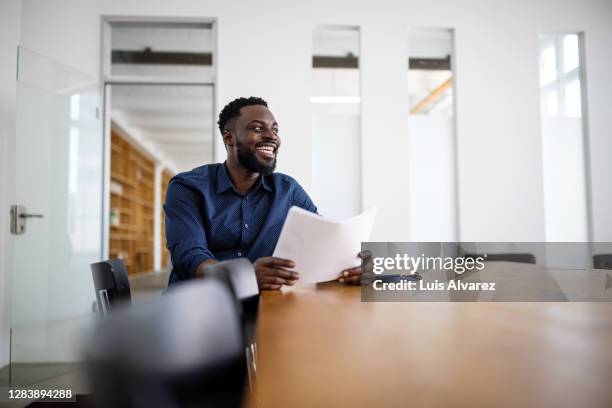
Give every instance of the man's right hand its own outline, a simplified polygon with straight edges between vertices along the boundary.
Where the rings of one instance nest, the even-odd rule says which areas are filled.
[[[256,260],[253,265],[255,270],[258,284],[260,290],[278,290],[284,285],[292,286],[299,277],[299,273],[287,270],[286,268],[292,268],[296,265],[293,261],[274,257],[263,257]]]

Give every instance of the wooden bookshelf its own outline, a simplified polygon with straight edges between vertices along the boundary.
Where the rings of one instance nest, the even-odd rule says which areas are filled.
[[[124,260],[129,275],[153,271],[153,246],[152,239],[154,231],[154,175],[155,163],[123,136],[120,131],[113,126],[111,130],[111,154],[110,235],[109,254],[111,258],[120,258]]]
[[[161,178],[162,205],[161,216],[161,233],[162,237],[161,242],[161,264],[162,270],[168,269],[170,258],[170,254],[166,246],[165,221],[165,215],[163,205],[165,203],[165,199],[169,182],[173,175],[169,170],[163,170]]]

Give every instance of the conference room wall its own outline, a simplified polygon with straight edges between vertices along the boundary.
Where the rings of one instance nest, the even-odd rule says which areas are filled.
[[[218,17],[218,82],[217,107],[240,94],[265,95],[281,122],[285,143],[278,170],[292,174],[308,189],[311,185],[311,138],[308,120],[311,73],[312,29],[318,24],[340,24],[360,26],[362,35],[362,65],[363,201],[365,208],[375,204],[381,209],[373,239],[410,240],[409,179],[404,161],[409,148],[405,118],[407,99],[405,86],[405,43],[409,26],[455,28],[459,214],[459,233],[462,240],[541,240],[545,237],[538,83],[537,36],[540,31],[585,30],[587,40],[587,75],[590,99],[591,144],[609,148],[605,130],[611,119],[604,112],[603,106],[610,106],[609,96],[594,88],[611,87],[601,66],[610,66],[610,48],[600,36],[609,35],[610,6],[602,0],[555,2],[465,2],[441,1],[428,3],[385,1],[363,4],[340,0],[332,3],[316,0],[307,4],[273,0],[255,3],[202,2],[191,0],[173,2],[153,1],[58,1],[24,0],[22,37],[24,45],[95,75],[99,72],[99,16],[105,14]],[[592,187],[597,197],[594,215],[612,225],[612,217],[604,208],[612,207],[612,192],[601,175],[611,164],[599,154],[593,157],[593,180],[602,183]],[[219,145],[217,160],[225,156]]]
[[[100,70],[100,15],[200,16],[218,18],[218,67],[217,112],[229,99],[249,93],[266,97],[281,123],[284,145],[279,170],[293,175],[308,190],[312,185],[310,112],[312,36],[313,27],[322,24],[355,25],[361,28],[362,118],[362,201],[365,208],[376,204],[380,210],[373,240],[410,240],[409,179],[405,163],[410,146],[406,116],[407,108],[405,43],[410,26],[454,28],[455,38],[459,211],[459,237],[463,240],[540,240],[545,238],[539,100],[537,39],[540,31],[585,31],[586,59],[592,204],[595,240],[612,240],[612,183],[608,180],[612,170],[610,129],[612,125],[612,83],[608,77],[612,69],[612,5],[607,0],[527,1],[463,1],[443,0],[428,2],[386,0],[358,3],[349,0],[297,2],[274,0],[247,2],[180,0],[172,2],[157,0],[87,1],[73,0],[24,0],[21,17],[21,45],[98,77]],[[12,10],[5,18],[17,25],[21,16]],[[2,71],[2,81],[13,80],[15,75]],[[15,46],[3,43],[2,53],[12,52]],[[216,159],[221,160],[225,154],[220,145]]]

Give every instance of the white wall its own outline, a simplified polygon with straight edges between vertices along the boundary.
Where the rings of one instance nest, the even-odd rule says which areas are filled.
[[[327,114],[320,113],[312,115],[313,149],[312,156],[313,162],[312,167],[313,173],[310,193],[311,199],[316,203],[319,214],[334,219],[342,220],[359,214],[361,210],[360,165],[361,150],[360,133],[360,119],[359,114]]]
[[[9,209],[13,188],[11,175],[13,166],[12,153],[14,151],[16,84],[17,47],[20,36],[21,0],[7,0],[0,2],[0,63],[0,367],[6,365],[9,359],[10,283],[9,266],[11,262],[11,251],[9,227]]]
[[[582,134],[582,118],[560,117],[542,117],[542,141],[544,189],[546,241],[551,242],[588,242],[587,229],[587,218],[585,194],[585,177],[584,154]]]
[[[409,120],[409,137],[410,147],[408,161],[410,180],[411,238],[416,241],[427,242],[456,242],[456,202],[455,179],[454,118],[450,116],[428,115],[413,115]]]

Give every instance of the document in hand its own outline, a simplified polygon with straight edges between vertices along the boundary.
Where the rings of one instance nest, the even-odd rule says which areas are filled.
[[[284,224],[276,247],[273,256],[291,260],[295,262],[295,271],[299,272],[300,278],[298,282],[311,283],[330,281],[338,278],[343,270],[360,265],[360,260],[357,256],[361,249],[361,242],[369,240],[376,214],[376,208],[372,208],[354,217],[341,221],[334,221],[295,206],[290,209]]]

